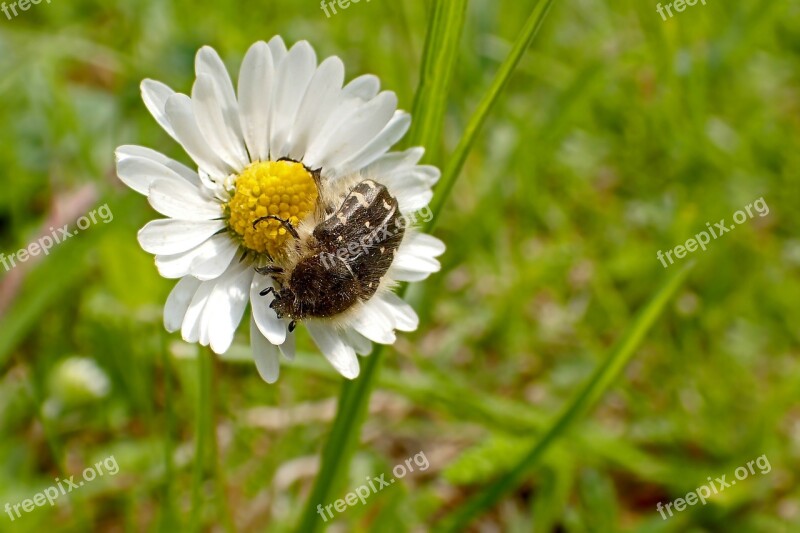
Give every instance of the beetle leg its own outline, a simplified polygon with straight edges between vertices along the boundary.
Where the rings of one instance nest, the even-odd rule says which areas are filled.
[[[266,296],[267,295],[271,292],[275,294],[277,298],[277,294],[273,287],[269,287],[259,292],[261,293],[258,293],[262,296]]]
[[[283,268],[275,266],[265,266],[263,267],[255,267],[255,271],[260,274],[265,275],[280,274],[284,272]]]

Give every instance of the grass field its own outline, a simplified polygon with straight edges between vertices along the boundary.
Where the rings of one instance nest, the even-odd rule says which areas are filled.
[[[475,510],[468,531],[745,531],[798,531],[800,519],[800,5],[790,0],[698,3],[664,21],[651,1],[556,0],[535,39],[498,97],[441,212],[434,234],[448,244],[441,271],[406,294],[422,320],[419,329],[385,351],[352,463],[335,481],[324,507],[401,464],[413,472],[316,526],[336,531],[426,531],[464,510]],[[43,255],[0,270],[0,504],[14,506],[91,466],[104,475],[19,517],[0,508],[0,531],[294,531],[302,521],[343,382],[299,327],[297,359],[285,365],[277,385],[266,385],[255,371],[244,326],[230,352],[221,358],[164,331],[161,310],[173,283],[159,277],[151,256],[140,249],[135,232],[157,214],[114,176],[114,148],[125,143],[152,147],[187,164],[191,161],[148,114],[139,96],[139,82],[149,77],[188,93],[194,80],[194,54],[201,45],[215,46],[235,76],[250,44],[280,34],[290,43],[307,38],[321,58],[338,54],[347,66],[347,79],[374,72],[408,111],[414,104],[433,1],[359,1],[329,17],[316,1],[48,0],[10,17],[0,13],[0,251],[5,257],[93,211],[96,221]],[[460,137],[536,3],[532,0],[470,0],[447,87],[432,95],[445,106],[441,135],[432,134],[425,162],[447,168]],[[697,263],[634,347],[617,377],[587,395],[592,401],[554,434],[547,429],[576,399],[597,368],[620,353],[614,346],[633,329],[663,284],[693,260]],[[555,437],[494,504],[479,509],[477,501],[551,434]],[[672,502],[724,476],[732,485],[683,510]],[[728,231],[681,258],[676,248],[722,221]],[[664,520],[658,505],[672,505]],[[675,264],[658,259],[669,251]]]

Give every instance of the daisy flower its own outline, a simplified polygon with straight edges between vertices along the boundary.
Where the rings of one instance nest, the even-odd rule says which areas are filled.
[[[153,255],[161,276],[179,280],[166,301],[163,323],[169,332],[180,331],[184,340],[208,346],[219,355],[227,351],[250,302],[250,340],[257,369],[264,380],[271,383],[279,377],[279,355],[294,357],[294,327],[304,325],[322,353],[342,375],[353,380],[359,373],[358,356],[371,352],[371,342],[393,344],[397,331],[414,331],[419,321],[413,309],[390,290],[400,281],[420,281],[441,268],[436,258],[445,251],[441,241],[412,228],[417,215],[425,211],[440,173],[434,166],[418,165],[424,149],[388,152],[410,127],[410,115],[397,109],[397,97],[392,91],[380,91],[378,77],[363,74],[344,85],[344,65],[337,56],[319,62],[310,44],[303,40],[288,49],[279,35],[269,41],[255,43],[244,56],[236,90],[218,53],[203,46],[196,55],[196,79],[190,95],[179,94],[160,82],[145,79],[141,86],[144,103],[158,123],[193,159],[195,170],[146,147],[126,145],[116,150],[118,176],[127,186],[144,195],[155,210],[167,217],[149,222],[138,234],[140,246]]]

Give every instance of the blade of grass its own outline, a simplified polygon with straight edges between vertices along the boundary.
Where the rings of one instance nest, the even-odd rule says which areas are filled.
[[[522,57],[536,36],[554,0],[539,0],[529,17],[526,21],[509,54],[500,66],[489,88],[480,101],[476,110],[471,117],[460,140],[448,161],[430,206],[433,213],[431,220],[424,226],[427,233],[433,228],[471,150],[484,123]]]
[[[442,139],[442,133],[447,104],[447,96],[453,75],[455,60],[466,15],[467,0],[436,0],[433,7],[432,21],[428,27],[418,87],[415,96],[412,112],[413,121],[407,140],[410,146],[422,146],[426,148],[427,159],[434,163],[437,159]]]
[[[665,282],[648,303],[612,349],[608,358],[595,372],[580,392],[576,395],[524,458],[506,474],[442,520],[436,530],[441,531],[464,531],[469,522],[494,505],[506,494],[518,486],[529,474],[552,444],[560,437],[564,435],[571,425],[603,396],[636,352],[637,349],[668,303],[682,285],[694,263],[688,264],[669,278]]]

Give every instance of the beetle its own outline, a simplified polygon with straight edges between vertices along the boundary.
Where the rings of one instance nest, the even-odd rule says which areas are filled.
[[[296,240],[297,257],[287,267],[272,265],[255,268],[258,273],[272,276],[280,288],[269,287],[260,293],[264,296],[272,292],[275,298],[270,305],[279,318],[290,317],[289,332],[293,331],[297,321],[306,318],[330,318],[345,312],[358,303],[369,300],[375,294],[392,263],[405,234],[405,225],[396,199],[390,194],[385,186],[370,179],[359,181],[347,194],[338,209],[317,225],[308,236],[302,237],[289,221],[272,215],[255,220],[254,225],[266,219],[278,220]]]

